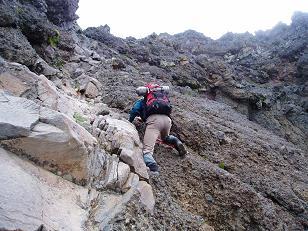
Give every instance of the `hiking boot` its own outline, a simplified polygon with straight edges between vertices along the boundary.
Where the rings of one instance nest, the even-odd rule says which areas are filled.
[[[155,163],[149,163],[151,164],[146,164],[147,168],[148,166],[150,170],[152,172],[158,172],[158,165]]]
[[[187,152],[183,143],[176,137],[172,135],[167,136],[164,140],[164,142],[166,142],[168,144],[172,145],[178,152],[181,157],[185,157],[187,153]]]
[[[146,153],[143,155],[144,161],[146,165],[150,170],[152,172],[158,172],[158,166],[151,153]]]

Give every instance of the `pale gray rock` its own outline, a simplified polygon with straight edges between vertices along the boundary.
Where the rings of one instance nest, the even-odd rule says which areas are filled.
[[[76,78],[83,74],[85,71],[85,70],[81,68],[77,68],[73,73],[72,78]]]
[[[136,190],[131,189],[133,190],[130,190],[126,193],[122,195],[116,194],[107,195],[109,196],[102,195],[98,198],[99,200],[98,207],[97,205],[97,210],[95,210],[94,219],[95,222],[98,226],[97,230],[108,230],[108,223],[118,214],[122,211],[130,200],[137,194]]]
[[[137,175],[138,174],[130,173],[128,178],[124,185],[123,184],[121,191],[123,192],[121,193],[126,193],[129,189],[134,188],[136,188],[139,182],[139,176]]]
[[[56,88],[52,82],[48,80],[45,76],[41,75],[37,77],[39,78],[39,80],[37,84],[37,91],[39,99],[42,101],[42,105],[54,110],[57,110],[58,108],[58,104],[60,96]]]
[[[128,121],[120,120],[105,116],[98,127],[104,130],[100,133],[99,142],[105,146],[108,151],[113,152],[117,150],[120,155],[120,159],[134,169],[134,172],[144,179],[149,179],[149,177],[143,160],[142,153],[142,145],[140,141],[138,133],[135,127],[130,123]]]
[[[117,188],[121,189],[122,187],[128,179],[130,173],[130,169],[129,165],[126,164],[120,161],[118,165],[118,175],[117,184]]]
[[[100,56],[100,55],[95,52],[94,51],[91,55],[92,59],[97,61],[101,61],[102,60]]]
[[[146,210],[152,214],[153,214],[154,210],[155,200],[151,185],[144,181],[139,181],[138,186],[137,184],[137,189],[140,194],[140,199],[142,204],[145,206]]]
[[[42,59],[39,59],[35,62],[34,67],[34,71],[39,74],[42,74],[48,77],[54,76],[58,74],[59,72],[60,71],[52,67],[48,64]]]
[[[142,156],[142,151],[140,150],[138,150],[138,152],[126,148],[122,148],[124,149],[121,149],[120,158],[122,161],[128,164],[133,167],[135,173],[138,174],[140,178],[145,179],[149,179],[148,173],[147,173],[145,164],[144,163]]]
[[[93,148],[96,144],[96,139],[83,128],[74,122],[69,118],[63,114],[41,107],[39,118],[41,122],[35,125],[27,135],[28,136],[8,140],[4,140],[0,143],[8,149],[14,151],[18,154],[23,155],[40,165],[49,170],[57,172],[60,171],[62,175],[69,174],[73,177],[74,182],[85,185],[88,181],[88,155],[92,153]],[[23,112],[23,117],[30,116]],[[13,118],[16,117],[14,113]]]
[[[104,157],[98,157],[98,161],[99,159],[101,162],[101,166],[103,166],[104,167],[100,169],[97,179],[95,180],[98,181],[98,184],[96,184],[96,188],[100,188],[98,189],[104,188],[108,188],[115,189],[118,178],[118,168],[119,160],[118,156],[114,155],[111,156],[107,154],[105,154]]]
[[[88,166],[90,176],[92,177],[92,182],[91,182],[93,185],[98,183],[99,179],[100,181],[100,176],[104,170],[104,166],[107,166],[107,155],[104,151],[103,149],[96,148],[94,153],[95,154],[90,156],[89,167]]]
[[[1,126],[0,133],[0,139],[10,139],[19,137],[28,136],[33,128],[39,121],[39,106],[32,101],[22,98],[7,95],[3,92],[0,92],[0,128]]]
[[[83,230],[83,222],[85,221],[87,214],[86,210],[82,209],[80,204],[86,204],[87,200],[87,189],[71,183],[30,163],[20,159],[15,155],[0,148],[0,180],[1,184],[0,197],[0,228],[7,230],[18,230],[30,231],[37,230],[42,224],[48,230],[58,230],[79,231]]]
[[[141,198],[139,202],[144,203],[145,208],[151,213],[153,210],[154,200],[153,193],[151,192],[152,188],[148,183],[144,182],[140,183],[140,182],[136,184],[138,185],[133,187],[124,194],[115,194],[117,193],[106,195],[99,195],[98,200],[97,208],[93,216],[94,223],[98,225],[97,229],[102,230],[107,230],[110,228],[109,223],[119,214],[123,212],[128,204],[136,198]],[[88,230],[95,230],[95,227],[92,227]],[[139,176],[135,175],[135,180]]]
[[[99,92],[96,86],[91,82],[90,81],[87,85],[87,86],[85,90],[85,96],[92,99],[98,96]]]
[[[51,171],[60,171],[63,175],[70,174],[75,178],[77,182],[87,182],[87,150],[80,141],[81,140],[74,139],[73,135],[54,126],[43,123],[38,123],[27,137],[2,141],[1,144],[10,150],[16,150],[16,153],[25,155],[38,164]]]
[[[93,129],[93,133],[95,130],[95,128],[96,130],[103,119],[103,117],[104,116],[100,115],[96,117],[92,125]]]
[[[85,96],[92,99],[98,97],[96,96],[101,95],[102,84],[96,79],[94,78],[92,78],[84,74],[81,74],[76,80],[79,84],[79,91],[81,94],[85,94]]]
[[[80,104],[77,99],[72,98],[65,94],[65,92],[58,90],[56,86],[53,82],[49,80],[43,75],[37,75],[29,70],[26,66],[15,63],[5,62],[3,68],[3,72],[0,72],[0,88],[13,95],[27,98],[32,100],[39,104],[58,111],[73,117],[74,112],[82,113],[79,107]],[[74,92],[69,86],[63,89],[71,92],[72,96]]]
[[[20,64],[16,63],[12,63],[6,62],[4,61],[2,70],[0,73],[0,89],[2,89],[16,96],[21,96],[28,97],[32,95],[36,98],[35,88],[37,80],[37,75],[32,72],[26,67]]]

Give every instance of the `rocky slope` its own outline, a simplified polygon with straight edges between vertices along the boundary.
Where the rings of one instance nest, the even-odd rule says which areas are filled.
[[[78,1],[40,0],[1,0],[0,6],[0,156],[2,165],[0,173],[1,183],[0,230],[45,230],[308,230],[308,170],[307,166],[308,86],[308,14],[298,12],[294,15],[290,26],[279,24],[271,30],[258,32],[254,35],[229,33],[215,41],[193,30],[176,35],[154,34],[139,40],[132,37],[121,39],[112,35],[107,25],[82,31],[76,24]],[[135,88],[152,80],[172,87],[171,99],[174,105],[172,133],[181,138],[189,149],[189,155],[184,159],[180,159],[175,151],[161,145],[156,146],[155,155],[161,168],[160,177],[149,177],[141,156],[143,125],[138,123],[134,126],[127,121],[128,112],[136,99]]]

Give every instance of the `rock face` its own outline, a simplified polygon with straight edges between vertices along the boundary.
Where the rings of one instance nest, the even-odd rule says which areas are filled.
[[[149,178],[146,167],[143,160],[142,153],[142,145],[138,136],[137,130],[127,121],[120,120],[111,118],[107,116],[105,117],[102,116],[97,118],[97,121],[93,123],[95,129],[101,129],[98,134],[98,138],[101,143],[106,145],[105,149],[112,153],[116,153],[122,161],[132,167],[135,173],[139,175],[143,179],[149,180]]]
[[[88,28],[84,31],[85,35],[91,38],[99,41],[107,45],[108,46],[112,47],[119,51],[121,53],[125,53],[125,52],[128,48],[128,47],[125,42],[121,39],[110,34],[110,29],[108,25],[104,25],[106,26],[101,26],[97,28],[93,28],[93,27]]]
[[[30,230],[44,229],[53,230],[200,230],[308,230],[307,171],[308,100],[307,89],[307,59],[308,15],[300,12],[293,15],[291,26],[279,24],[271,30],[257,32],[255,36],[249,33],[239,34],[228,33],[217,40],[213,40],[195,31],[190,30],[176,35],[154,34],[139,40],[131,37],[124,39],[113,36],[108,25],[81,31],[75,21],[78,1],[41,0],[25,1],[14,1],[1,0],[0,5],[0,177],[1,186],[0,199],[0,228]],[[173,134],[179,137],[189,149],[187,158],[181,161],[176,151],[160,145],[156,147],[154,155],[161,169],[159,177],[149,176],[142,157],[142,141],[144,125],[137,122],[133,125],[127,121],[129,111],[137,97],[134,90],[149,81],[171,86]]]
[[[19,30],[11,28],[1,27],[0,30],[0,43],[1,41],[0,50],[1,56],[9,60],[17,62],[25,65],[28,66],[34,65],[34,64],[38,58],[38,57],[35,51],[30,44],[27,39]]]
[[[83,128],[76,124],[64,115],[43,107],[40,107],[32,101],[22,98],[14,97],[3,94],[1,98],[7,99],[1,101],[1,107],[6,113],[1,114],[0,118],[3,129],[1,131],[1,145],[7,147],[5,148],[21,155],[25,155],[39,164],[52,171],[56,171],[60,175],[64,175],[68,174],[72,176],[75,182],[85,184],[88,180],[88,153],[90,153],[90,149],[94,149],[96,140]],[[15,110],[16,106],[19,110]]]
[[[0,194],[1,198],[0,207],[0,227],[9,230],[14,230],[21,229],[27,231],[36,230],[43,225],[48,230],[82,230],[83,222],[86,218],[87,211],[82,208],[82,204],[86,204],[87,200],[87,189],[81,187],[67,181],[20,159],[13,154],[6,151],[0,147],[0,167],[1,190]]]
[[[2,111],[0,119],[0,124],[1,128],[0,135],[0,140],[10,139],[15,138],[27,136],[29,135],[31,131],[36,125],[39,121],[39,106],[32,102],[22,98],[20,99],[6,95],[2,92],[0,92],[0,110]]]
[[[47,16],[49,20],[53,23],[58,26],[64,25],[69,23],[73,24],[78,18],[79,17],[75,14],[78,7],[78,0],[70,1],[49,0],[46,1],[47,7]]]

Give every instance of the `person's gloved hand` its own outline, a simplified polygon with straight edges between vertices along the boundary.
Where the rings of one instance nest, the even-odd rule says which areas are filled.
[[[135,118],[137,122],[142,123],[143,123],[143,119],[142,121],[141,116],[140,118],[139,116]]]

